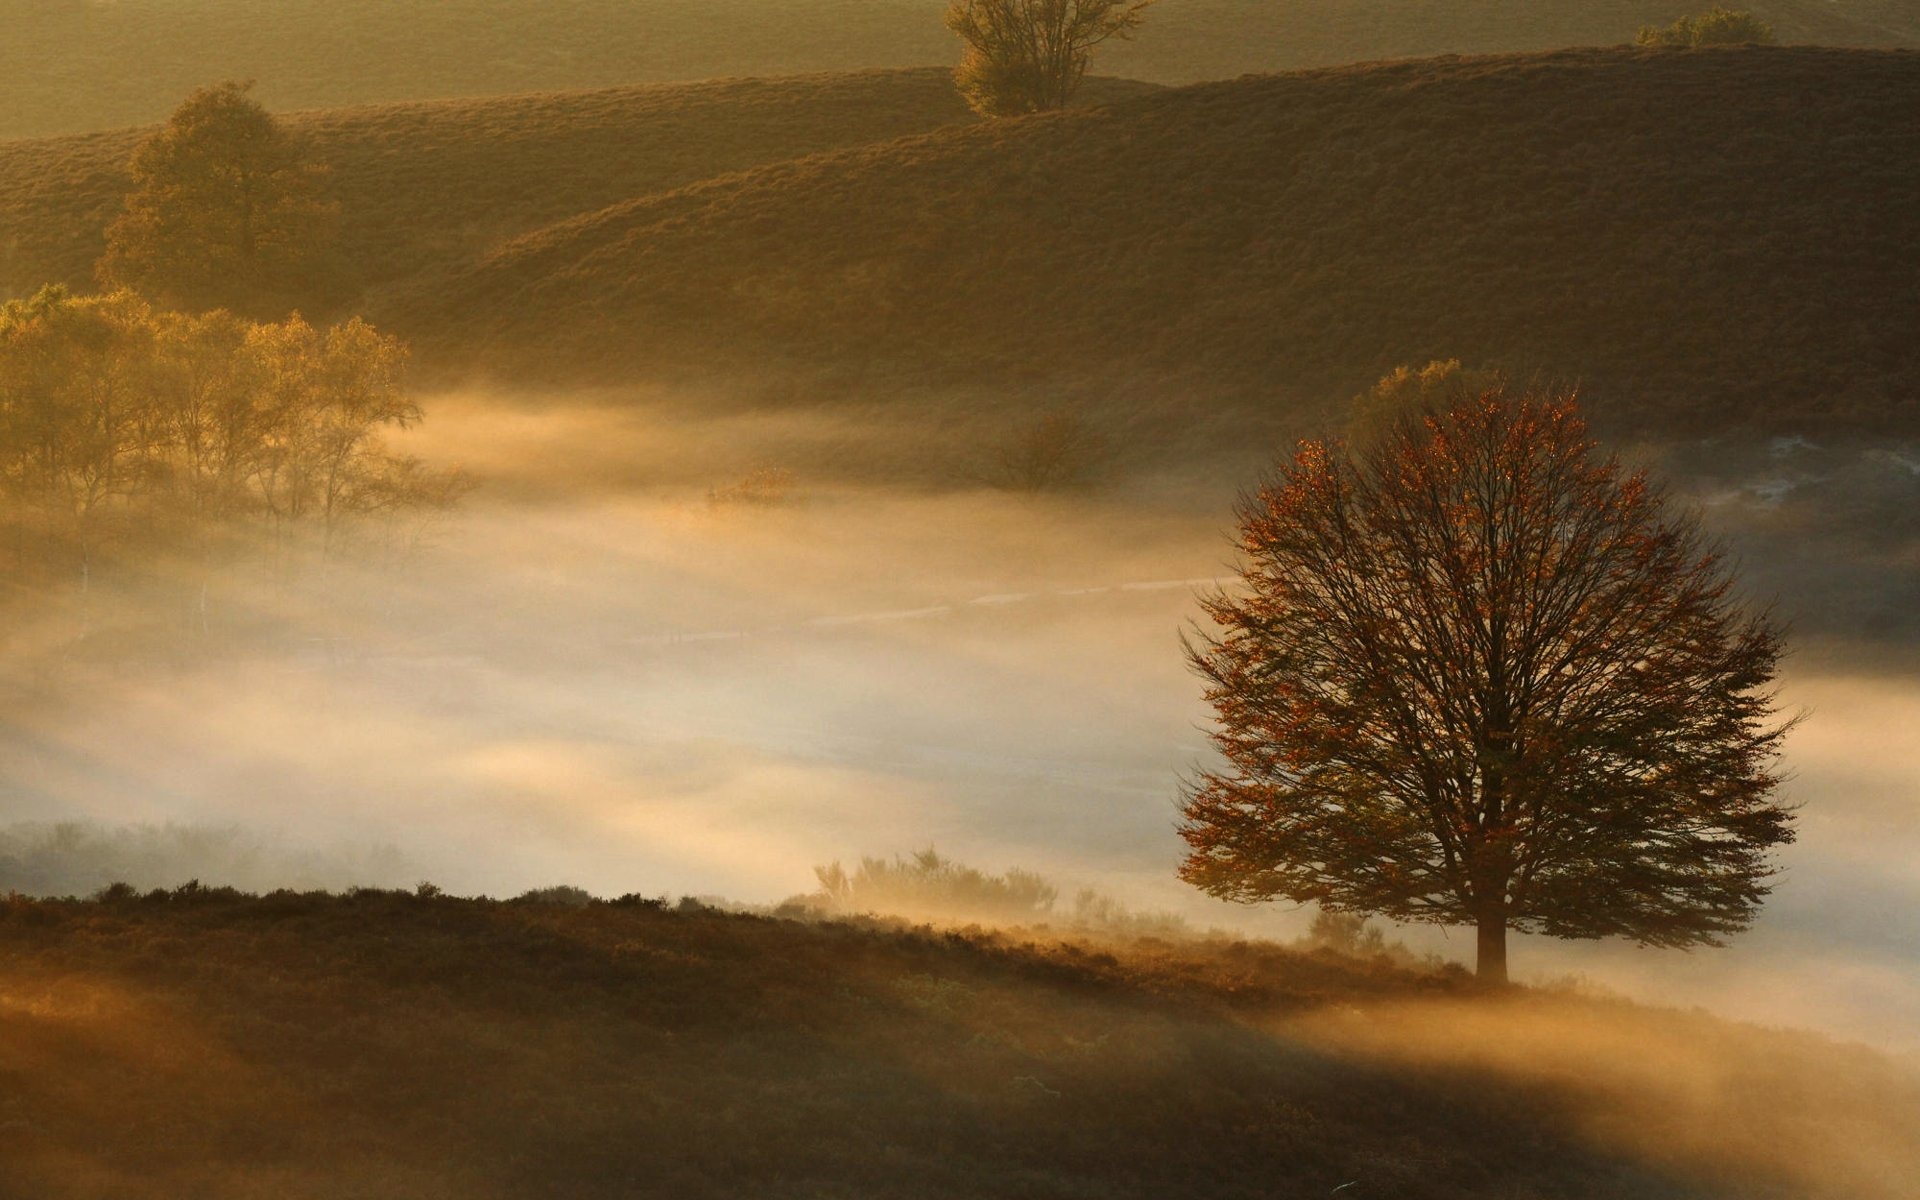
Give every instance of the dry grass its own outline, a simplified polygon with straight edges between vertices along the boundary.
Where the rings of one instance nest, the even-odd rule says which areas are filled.
[[[939,20],[942,0],[384,0],[276,0],[270,5],[224,0],[0,0],[7,37],[0,39],[0,138],[75,132],[157,121],[190,89],[224,77],[255,77],[270,106],[293,108],[704,78],[951,63],[959,51]],[[1181,82],[1398,56],[1509,51],[1630,41],[1638,27],[1707,6],[1682,0],[1293,0],[1182,0],[1158,6],[1139,41],[1103,52],[1100,70],[1162,82]],[[1751,5],[1789,42],[1885,46],[1920,42],[1920,10],[1909,0],[1755,0]]]
[[[1786,48],[1680,51],[1621,49],[1386,64],[1195,86],[1074,113],[962,128],[788,162],[627,202],[515,241],[469,274],[392,306],[384,316],[451,362],[489,345],[512,370],[612,376],[738,362],[796,362],[849,370],[869,383],[980,379],[1059,382],[1091,396],[1144,387],[1270,404],[1276,396],[1351,396],[1394,365],[1445,357],[1583,381],[1602,418],[1634,430],[1690,431],[1728,426],[1913,429],[1920,372],[1920,205],[1920,53]]]
[[[736,79],[694,84],[365,107],[293,114],[287,123],[310,142],[310,154],[331,169],[333,191],[341,206],[343,258],[332,294],[309,297],[308,311],[346,308],[397,279],[412,282],[472,259],[501,239],[627,199],[780,160],[973,120],[942,69],[921,69],[764,80]],[[103,247],[103,233],[129,185],[125,166],[144,129],[0,144],[0,295],[26,295],[49,282],[86,288]],[[1095,98],[1138,92],[1144,86],[1097,80],[1089,89]]]
[[[1659,1156],[1597,1136],[1561,1022],[1553,1070],[1500,1079],[1438,1051],[1394,1057],[1391,1029],[1365,1024],[1360,1012],[1462,1004],[1458,982],[1263,944],[1150,942],[1101,949],[1015,937],[791,922],[642,903],[497,903],[398,893],[247,897],[190,890],[102,902],[0,901],[0,1193],[54,1200],[83,1197],[699,1197],[1294,1197],[1427,1198],[1805,1196],[1764,1171]],[[1902,1095],[1883,1065],[1869,1072],[1882,1101]]]

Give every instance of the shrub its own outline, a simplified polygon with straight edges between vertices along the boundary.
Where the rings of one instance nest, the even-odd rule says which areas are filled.
[[[1717,5],[1705,13],[1694,16],[1683,16],[1667,27],[1644,26],[1640,29],[1635,43],[1645,46],[1691,46],[1746,44],[1772,44],[1777,40],[1772,27],[1753,13],[1742,10],[1733,10]]]
[[[1082,83],[1092,51],[1107,40],[1128,38],[1153,0],[952,0],[945,18],[946,26],[964,41],[966,49],[954,76],[957,89],[975,111],[989,117],[1013,116],[1064,108]]]
[[[593,895],[580,887],[569,885],[555,885],[528,890],[516,897],[516,902],[571,907],[583,907],[595,901]]]
[[[713,507],[744,506],[771,507],[795,504],[799,500],[793,472],[785,468],[761,467],[753,470],[735,483],[710,489],[707,494],[708,504]]]
[[[1007,490],[1034,493],[1079,487],[1091,483],[1108,461],[1108,444],[1104,436],[1081,415],[1065,412],[1053,412],[1039,416],[990,447],[980,474],[988,484]]]
[[[1387,952],[1384,934],[1363,915],[1322,910],[1316,914],[1306,938],[1310,946],[1354,957],[1369,957]]]

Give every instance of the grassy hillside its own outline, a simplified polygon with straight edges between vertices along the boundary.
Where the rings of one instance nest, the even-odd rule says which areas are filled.
[[[0,900],[0,1193],[50,1200],[73,1198],[612,1197],[1244,1197],[1479,1198],[1892,1197],[1913,1153],[1900,1148],[1919,1100],[1913,1079],[1861,1050],[1612,1004],[1536,998],[1475,1002],[1448,979],[1244,942],[1095,947],[669,910],[636,901],[570,907],[378,893],[243,898],[191,889],[101,902]],[[1492,1026],[1508,1059],[1528,1044],[1524,1069],[1457,1058]],[[1423,1021],[1458,1031],[1426,1046]]]
[[[497,240],[632,197],[787,158],[918,132],[971,119],[943,70],[928,68],[761,80],[720,80],[705,83],[366,107],[294,114],[287,119],[332,171],[332,188],[342,207],[343,294],[466,261]],[[118,211],[127,185],[126,162],[146,129],[0,143],[0,295],[27,294],[47,282],[89,285],[105,226]],[[1145,86],[1096,79],[1088,90],[1093,99],[1137,93]]]
[[[459,364],[487,348],[496,367],[613,376],[676,365],[788,360],[852,368],[868,381],[960,378],[1049,382],[1103,397],[1118,389],[1259,399],[1351,395],[1392,365],[1449,356],[1583,380],[1604,414],[1677,431],[1741,422],[1800,428],[1849,424],[1912,431],[1920,376],[1920,205],[1920,53],[1806,49],[1647,51],[1620,49],[1385,64],[1193,86],[1088,111],[963,128],[791,162],[628,202],[515,241],[462,278],[418,293],[385,315]]]
[[[0,138],[97,130],[158,120],[191,88],[222,77],[257,77],[271,106],[297,108],[746,75],[770,75],[952,62],[957,50],[938,20],[946,0],[385,0],[277,0],[272,5],[225,0],[0,0]],[[1171,0],[1158,8],[1139,40],[1105,55],[1102,70],[1162,82],[1184,82],[1396,56],[1509,51],[1628,41],[1641,24],[1666,22],[1705,5],[1682,0]],[[1871,46],[1920,44],[1920,0],[1752,0],[1785,41]]]

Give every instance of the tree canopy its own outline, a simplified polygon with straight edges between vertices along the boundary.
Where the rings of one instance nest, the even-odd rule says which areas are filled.
[[[1082,82],[1093,48],[1112,38],[1127,38],[1140,23],[1153,0],[952,0],[945,17],[947,26],[963,40],[967,49],[955,76],[959,90],[972,108],[985,116],[1013,116],[1065,107]]]
[[[9,536],[0,541],[10,580],[92,583],[105,553],[119,548],[123,562],[169,556],[203,568],[223,550],[260,543],[279,552],[309,539],[325,550],[359,518],[445,504],[461,492],[463,480],[388,449],[383,435],[421,419],[404,383],[405,346],[360,320],[317,329],[296,315],[283,322],[255,323],[221,312],[195,316],[157,310],[130,291],[86,298],[51,288],[30,299],[0,306],[0,484]]]
[[[303,148],[249,93],[250,83],[228,82],[194,91],[159,131],[137,148],[130,166],[133,184],[121,216],[107,229],[107,249],[97,268],[103,282],[131,288],[163,304],[191,311],[226,308],[252,316],[283,315],[293,307],[292,298],[310,289],[322,274],[335,211],[323,194],[325,169],[307,160]]]
[[[1514,393],[1498,383],[1423,405],[1362,448],[1312,440],[1238,511],[1244,587],[1210,596],[1204,607],[1218,628],[1188,645],[1214,711],[1223,767],[1201,771],[1184,801],[1185,879],[1215,896],[1244,901],[1283,899],[1407,921],[1477,926],[1481,976],[1504,981],[1508,928],[1581,939],[1619,934],[1652,945],[1712,944],[1747,925],[1768,890],[1769,851],[1793,838],[1788,810],[1774,803],[1776,753],[1784,731],[1771,690],[1782,642],[1768,616],[1740,604],[1727,563],[1643,475],[1598,452],[1570,394]]]

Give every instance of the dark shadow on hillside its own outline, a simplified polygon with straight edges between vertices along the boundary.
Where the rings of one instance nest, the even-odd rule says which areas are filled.
[[[0,922],[0,1079],[7,1083],[0,1132],[12,1185],[36,1196],[486,1196],[1311,1197],[1391,1197],[1693,1197],[1715,1192],[1586,1141],[1560,1091],[1447,1068],[1369,1064],[1256,1026],[1336,1008],[1459,996],[1454,984],[1358,962],[1258,945],[1145,943],[1113,953],[971,933],[905,932],[849,923],[806,924],[625,901],[578,906],[470,901],[396,893],[247,897],[192,889],[100,903],[12,901]]]

